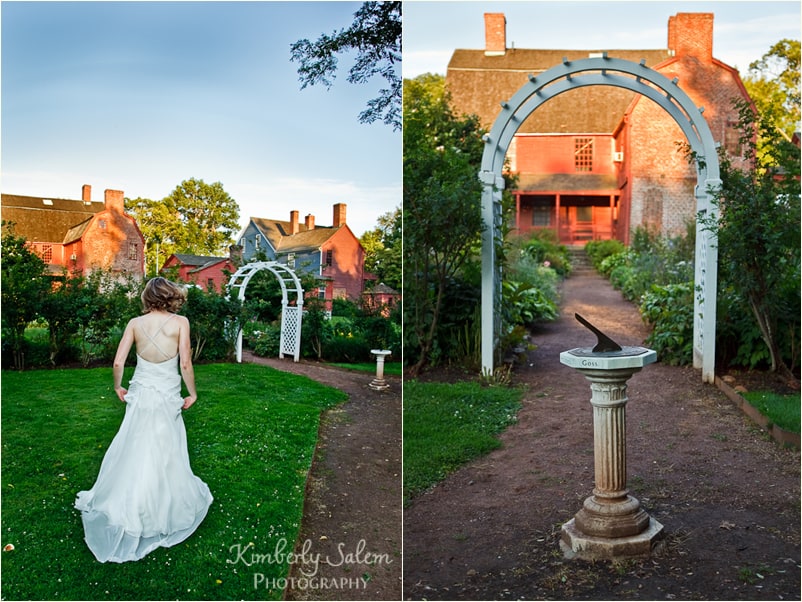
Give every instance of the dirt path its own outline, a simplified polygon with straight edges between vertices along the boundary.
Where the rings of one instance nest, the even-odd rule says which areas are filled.
[[[575,276],[564,283],[562,318],[533,334],[537,349],[530,354],[529,366],[518,370],[515,378],[528,389],[518,423],[502,434],[503,447],[469,465],[418,498],[404,512],[404,599],[647,599],[724,600],[747,599],[800,599],[800,453],[780,448],[745,418],[714,386],[702,384],[700,374],[692,369],[653,364],[629,380],[627,415],[627,469],[629,489],[650,515],[664,525],[666,536],[660,549],[650,559],[616,564],[563,559],[558,543],[561,524],[573,517],[593,488],[593,441],[589,383],[578,373],[558,363],[560,351],[595,343],[595,338],[572,317],[577,311],[622,345],[640,345],[648,333],[635,309],[601,277],[591,274]]]
[[[307,496],[296,555],[306,552],[306,558],[320,557],[317,567],[312,562],[294,565],[285,599],[292,600],[401,600],[401,384],[399,378],[386,376],[390,389],[379,393],[368,386],[374,375],[333,368],[317,363],[270,359],[244,354],[243,361],[258,363],[304,376],[346,392],[350,396],[346,402],[324,414],[321,424],[318,446],[307,487]]]

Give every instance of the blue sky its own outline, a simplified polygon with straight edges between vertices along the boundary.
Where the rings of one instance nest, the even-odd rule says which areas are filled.
[[[92,184],[93,200],[102,200],[104,188],[124,190],[126,197],[162,199],[184,180],[192,177],[219,183],[239,203],[242,227],[250,216],[287,219],[291,210],[314,215],[319,226],[332,224],[332,205],[341,201],[347,204],[347,222],[357,236],[376,225],[378,217],[401,204],[401,134],[383,123],[359,124],[358,115],[385,82],[379,79],[361,86],[345,82],[351,59],[343,57],[333,88],[315,86],[300,90],[296,64],[289,61],[291,43],[349,26],[362,2],[73,2],[2,2],[2,193],[80,199],[82,184]]]
[[[348,58],[341,59],[339,76],[330,90],[317,86],[300,90],[295,64],[289,61],[290,43],[349,26],[361,2],[8,2],[2,1],[2,146],[0,150],[0,183],[4,193],[79,199],[82,184],[92,184],[94,200],[101,200],[105,188],[122,189],[128,197],[164,198],[182,181],[191,177],[221,183],[240,206],[242,226],[250,216],[287,219],[291,210],[314,214],[319,225],[331,225],[333,203],[348,204],[347,221],[357,235],[374,226],[379,216],[401,205],[401,135],[385,124],[359,125],[357,115],[383,84],[381,79],[359,87],[345,82]],[[572,2],[411,1],[404,4],[404,77],[412,77],[427,71],[444,73],[453,49],[484,47],[483,12],[505,12],[508,23],[507,43],[533,48],[665,48],[668,17],[680,11],[715,12],[714,56],[743,71],[781,37],[800,38],[800,1],[786,2]]]
[[[404,53],[403,74],[407,79],[428,72],[444,74],[454,48],[480,49],[484,47],[484,12],[503,12],[507,21],[507,44],[520,48],[569,49],[650,49],[667,48],[667,18],[679,12],[714,12],[714,56],[745,74],[750,62],[760,58],[773,44],[783,38],[800,39],[801,3],[797,0],[782,2],[760,1],[607,1],[585,2],[566,0],[555,2],[534,0],[497,2],[485,1],[422,2],[412,1],[404,4]]]

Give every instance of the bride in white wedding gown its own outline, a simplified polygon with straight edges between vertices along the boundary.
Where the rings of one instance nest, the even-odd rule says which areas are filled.
[[[194,404],[197,397],[191,360],[190,327],[187,318],[175,314],[187,297],[184,289],[159,276],[149,281],[141,295],[145,313],[129,322],[120,341],[113,365],[114,386],[119,399],[127,404],[124,419],[103,460],[96,482],[90,490],[78,492],[75,507],[81,511],[87,544],[99,562],[122,562],[138,560],[158,547],[170,547],[188,538],[204,519],[213,498],[207,485],[191,471],[182,412]],[[122,387],[124,363],[133,344],[136,344],[137,364],[128,389]],[[182,377],[189,395],[181,399]]]

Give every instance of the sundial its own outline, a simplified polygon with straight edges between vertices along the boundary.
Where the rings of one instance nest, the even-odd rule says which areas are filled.
[[[646,364],[656,362],[656,352],[640,346],[621,346],[579,314],[575,313],[576,319],[597,336],[597,344],[592,347],[575,348],[560,354],[561,363],[576,368],[615,369],[621,368],[640,367]]]
[[[646,348],[637,346],[621,346],[613,340],[607,335],[579,314],[575,312],[575,316],[578,321],[596,335],[597,339],[596,345],[592,348],[577,348],[570,351],[574,355],[586,357],[588,356],[615,357],[639,356],[648,351]]]

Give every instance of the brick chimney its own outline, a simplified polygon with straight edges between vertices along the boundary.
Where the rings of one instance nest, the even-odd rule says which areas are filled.
[[[346,224],[346,204],[342,203],[338,203],[333,206],[333,227],[337,228]]]
[[[290,234],[293,235],[297,234],[299,231],[299,213],[296,209],[290,212]]]
[[[305,223],[307,230],[314,230],[315,228],[315,219],[314,215],[310,214],[308,214],[305,218]]]
[[[702,61],[707,62],[711,61],[713,56],[713,31],[714,13],[678,13],[668,19],[668,48],[674,56],[692,56]]]
[[[503,56],[506,52],[506,19],[504,13],[484,13],[485,27],[485,37],[486,41],[485,56]]]
[[[112,210],[120,213],[124,213],[124,195],[123,191],[106,189],[105,192],[105,206],[106,210]]]
[[[233,244],[229,246],[229,258],[232,264],[238,268],[243,264],[243,247],[238,245]]]
[[[82,199],[84,203],[91,203],[91,185],[85,184],[82,187]]]

